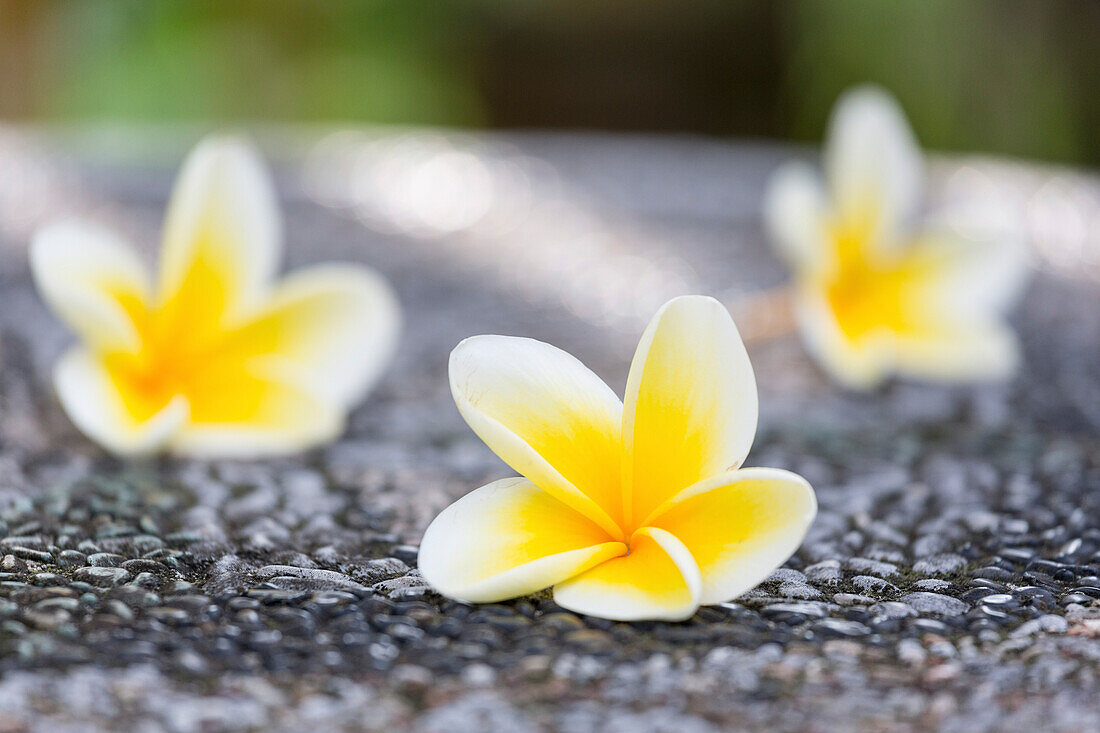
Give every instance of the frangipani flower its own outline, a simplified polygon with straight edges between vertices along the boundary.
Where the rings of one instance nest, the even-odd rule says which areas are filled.
[[[500,601],[553,586],[556,603],[577,612],[619,620],[689,618],[701,604],[727,601],[754,587],[798,548],[816,512],[815,494],[805,479],[784,470],[740,467],[754,439],[758,406],[754,375],[738,331],[725,308],[711,298],[692,296],[674,299],[662,307],[643,334],[628,376],[625,405],[601,380],[570,354],[534,339],[477,335],[460,343],[450,356],[450,386],[461,414],[484,442],[523,477],[499,480],[475,490],[443,511],[428,527],[421,544],[418,567],[429,584],[445,596],[472,602]]]
[[[341,432],[346,412],[374,382],[391,356],[399,329],[399,307],[387,283],[374,271],[347,263],[310,267],[274,283],[281,253],[281,227],[275,191],[260,160],[245,144],[229,139],[209,139],[196,147],[182,169],[167,213],[156,285],[132,250],[112,233],[90,225],[73,222],[53,224],[37,234],[31,250],[31,265],[38,288],[51,307],[83,340],[59,361],[54,376],[60,402],[79,430],[116,454],[133,454],[168,449],[187,454],[248,455],[295,451],[329,440]]]
[[[894,371],[918,377],[949,380],[1000,377],[1011,373],[1019,362],[1016,338],[1002,316],[1022,289],[1027,257],[1017,231],[1005,222],[1007,211],[981,221],[979,215],[992,213],[986,208],[958,209],[949,221],[916,223],[922,188],[922,163],[919,148],[900,108],[888,94],[870,87],[844,94],[833,112],[824,153],[826,193],[811,167],[791,162],[776,172],[766,196],[765,219],[778,249],[794,269],[796,315],[806,347],[826,370],[849,388],[870,388]]]

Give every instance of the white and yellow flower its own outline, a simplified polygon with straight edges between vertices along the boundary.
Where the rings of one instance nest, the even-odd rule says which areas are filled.
[[[949,220],[918,222],[923,178],[920,150],[900,108],[890,96],[876,88],[861,88],[843,95],[833,112],[824,153],[825,188],[808,165],[790,162],[775,174],[766,196],[765,220],[777,246],[794,271],[794,308],[805,344],[817,361],[840,382],[852,388],[871,388],[892,372],[923,378],[949,380],[1002,377],[1012,372],[1018,363],[1017,341],[1002,316],[1021,291],[1026,270],[1026,250],[1006,216],[989,218],[989,208],[956,209]]]
[[[399,307],[387,283],[371,269],[348,264],[330,264],[304,269],[275,283],[281,252],[281,227],[276,195],[263,164],[247,145],[230,139],[210,139],[197,146],[182,169],[168,210],[156,283],[130,248],[110,232],[79,222],[54,223],[37,234],[31,250],[31,265],[39,290],[53,309],[83,340],[65,354],[55,369],[55,383],[62,406],[81,431],[116,454],[133,454],[168,449],[192,455],[252,455],[301,450],[338,436],[347,411],[376,380],[392,354],[399,328]]]
[[[475,490],[443,511],[428,527],[420,548],[419,569],[432,588],[449,597],[478,603],[504,600],[553,586],[556,603],[577,612],[619,620],[689,618],[701,604],[727,601],[754,587],[798,548],[817,510],[814,491],[802,477],[779,469],[741,468],[755,435],[758,406],[754,375],[741,338],[726,309],[711,298],[693,296],[674,299],[662,307],[643,334],[628,376],[625,404],[576,358],[548,344],[525,338],[482,335],[465,340],[451,353],[450,386],[461,414],[484,442],[523,477],[499,480]]]

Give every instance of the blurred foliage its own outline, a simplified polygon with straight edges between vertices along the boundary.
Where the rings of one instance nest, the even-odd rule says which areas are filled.
[[[793,0],[774,2],[748,0],[233,0],[0,0],[0,116],[34,120],[282,120],[657,130],[817,140],[836,96],[848,85],[873,80],[897,93],[924,144],[934,148],[979,150],[1094,164],[1100,163],[1100,3],[1077,0]]]
[[[306,120],[357,119],[385,122],[476,124],[484,121],[475,82],[477,62],[471,51],[465,4],[441,0],[370,0],[358,2],[282,2],[275,0],[83,0],[78,2],[9,2],[31,15],[36,51],[30,70],[35,90],[32,114],[48,118],[101,118],[135,120],[186,119],[283,119]]]
[[[817,138],[829,108],[843,89],[858,82],[876,81],[897,95],[925,146],[944,149],[989,150],[1071,161],[1100,162],[1100,66],[1096,52],[1100,42],[1100,4],[1085,2],[922,0],[918,2],[884,2],[880,0],[801,0],[786,7],[782,26],[788,61],[784,74],[785,106],[789,111],[793,135],[808,139]]]

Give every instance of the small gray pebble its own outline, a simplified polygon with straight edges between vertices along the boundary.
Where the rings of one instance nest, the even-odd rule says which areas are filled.
[[[822,597],[822,593],[805,582],[792,580],[781,583],[777,594],[782,597],[806,600],[812,600]]]
[[[966,559],[956,554],[937,554],[918,560],[913,566],[913,570],[918,573],[925,574],[943,574],[955,572],[964,567],[967,563]]]
[[[839,583],[842,578],[842,574],[839,560],[830,559],[817,563],[806,568],[805,575],[811,582],[828,585],[835,585]]]
[[[858,572],[883,577],[888,577],[898,574],[898,568],[895,564],[859,557],[849,558],[846,564],[849,569]]]
[[[909,605],[919,612],[944,616],[957,616],[963,614],[969,609],[969,605],[963,601],[942,594],[929,592],[913,592],[900,597],[900,601]]]
[[[899,590],[896,586],[881,578],[873,576],[863,575],[852,577],[851,581],[855,586],[865,593],[870,592],[880,593],[895,592]]]
[[[89,566],[78,569],[74,574],[73,578],[101,587],[109,587],[124,583],[132,577],[129,572],[124,569],[116,567],[101,567]]]

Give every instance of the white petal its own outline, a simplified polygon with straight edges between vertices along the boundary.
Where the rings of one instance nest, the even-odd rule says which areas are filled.
[[[525,595],[551,586],[606,560],[626,552],[625,544],[615,542],[597,525],[523,478],[510,478],[497,481],[473,491],[444,510],[428,527],[421,542],[418,563],[421,574],[436,591],[449,597],[474,602],[491,602]]]
[[[134,319],[145,308],[149,289],[147,273],[133,251],[112,233],[92,224],[70,221],[49,225],[36,234],[30,250],[30,265],[39,291],[55,312],[79,335],[92,346],[103,351],[119,350],[134,351],[139,347],[139,335]]]
[[[630,554],[609,560],[554,587],[554,600],[561,606],[578,613],[621,621],[650,620],[682,621],[693,615],[699,606],[702,589],[701,573],[690,552],[679,539],[662,529],[651,527],[638,530],[632,538]]]
[[[894,346],[895,358],[898,372],[914,377],[946,381],[999,380],[1007,378],[1018,369],[1020,361],[1019,346],[1012,329],[998,321],[925,334],[897,336]]]
[[[683,542],[698,564],[702,580],[701,603],[715,603],[728,601],[755,587],[797,550],[816,514],[816,499],[813,489],[801,476],[783,470],[766,468],[750,468],[731,472],[705,480],[686,490],[659,509],[651,520],[653,526],[663,528]]]
[[[131,413],[122,397],[119,387],[100,361],[88,350],[79,347],[68,351],[56,365],[54,376],[60,402],[74,424],[87,436],[112,452],[122,455],[137,455],[155,452],[167,444],[179,433],[188,418],[188,404],[184,398],[177,397],[169,401],[166,406],[145,420],[137,420]]]
[[[501,336],[475,336],[460,343],[451,354],[449,372],[452,393],[460,412],[476,434],[507,464],[570,507],[592,519],[614,537],[622,534],[614,517],[621,514],[620,468],[621,464],[620,433],[622,406],[614,392],[576,358],[550,345],[530,339]]]
[[[822,269],[829,255],[830,248],[825,197],[817,174],[803,162],[788,162],[778,168],[769,181],[764,200],[764,221],[774,243],[791,266],[800,271],[813,271]]]
[[[938,263],[915,294],[920,300],[918,307],[940,322],[958,324],[980,324],[1006,312],[1022,293],[1030,273],[1030,255],[1020,226],[1012,224],[1013,218],[1010,211],[998,206],[961,207],[949,212],[943,212],[930,224],[914,246],[913,255]]]
[[[883,246],[897,245],[898,231],[915,217],[920,202],[923,183],[923,166],[919,147],[902,110],[893,97],[877,87],[859,87],[845,93],[837,103],[830,121],[824,158],[828,187],[841,222],[869,234],[868,243]]]
[[[643,334],[630,368],[623,415],[623,444],[626,451],[623,482],[630,502],[630,526],[635,526],[664,500],[702,479],[741,464],[752,445],[757,424],[758,400],[754,373],[742,340],[726,308],[711,297],[687,296],[671,300],[656,314]]]
[[[286,362],[296,368],[305,387],[336,405],[347,406],[354,404],[379,377],[393,355],[400,330],[400,307],[388,283],[373,270],[352,264],[327,264],[292,273],[278,285],[269,304],[255,321],[242,329],[236,338],[257,341],[256,354]]]
[[[189,286],[203,292],[183,295],[185,300],[218,300],[217,305],[229,313],[236,314],[256,305],[266,293],[281,257],[281,225],[274,187],[263,163],[250,146],[233,138],[208,138],[199,144],[187,159],[177,181],[166,218],[159,284],[160,298],[164,301],[181,297],[180,291]]]

